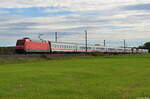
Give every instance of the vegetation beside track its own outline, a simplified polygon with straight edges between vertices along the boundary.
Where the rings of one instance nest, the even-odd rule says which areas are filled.
[[[40,54],[35,53],[29,54],[0,54],[0,64],[9,64],[22,63],[26,63],[36,61],[41,61],[56,60],[68,59],[72,58],[87,57],[103,56],[108,56],[108,55],[101,53],[93,52],[95,53],[69,53],[71,54],[63,53],[59,54],[61,53],[49,54],[51,53],[43,54],[38,53]]]
[[[0,54],[14,54],[15,52],[15,47],[11,46],[13,47],[0,47]]]
[[[46,56],[42,56],[39,59],[33,58],[29,61],[13,62],[13,64],[8,64],[6,63],[0,64],[0,99],[136,99],[144,97],[150,98],[150,82],[149,78],[150,72],[150,54],[133,54],[131,55],[127,55],[95,56],[83,56],[63,58],[63,57],[58,60],[49,58]]]

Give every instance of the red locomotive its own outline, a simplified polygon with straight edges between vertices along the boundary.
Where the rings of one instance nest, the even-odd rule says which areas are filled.
[[[50,42],[48,41],[41,41],[43,40],[37,41],[32,40],[29,38],[22,38],[24,39],[17,40],[16,47],[16,52],[20,53],[27,52],[27,53],[30,52],[50,52],[51,51],[50,47],[51,49]]]

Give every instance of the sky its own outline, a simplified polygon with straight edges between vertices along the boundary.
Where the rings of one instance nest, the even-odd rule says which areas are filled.
[[[126,41],[128,46],[137,46],[141,45],[145,42],[149,41],[150,37],[150,0],[0,0],[0,46],[15,46],[16,40],[25,37],[29,37],[33,39],[38,39],[38,34],[45,34],[41,38],[46,40],[55,41],[55,35],[54,37],[55,32],[58,32],[58,41],[63,42],[84,43],[84,31],[87,30],[88,32],[88,43],[93,44],[103,44],[103,40],[106,40],[106,44],[122,46],[124,38]]]

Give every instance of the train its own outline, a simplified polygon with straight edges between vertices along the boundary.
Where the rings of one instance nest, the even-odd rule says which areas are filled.
[[[62,53],[78,53],[93,52],[110,53],[127,53],[125,54],[132,53],[148,53],[148,50],[147,49],[143,49],[128,47],[124,47],[108,46],[99,45],[81,44],[73,43],[59,42],[55,42],[43,40],[33,40],[27,37],[17,40],[16,47],[16,52],[19,53],[59,53],[57,52]]]

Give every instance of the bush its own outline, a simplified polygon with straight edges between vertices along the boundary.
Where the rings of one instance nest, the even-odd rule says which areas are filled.
[[[0,47],[0,54],[11,54],[15,53],[15,47]]]

